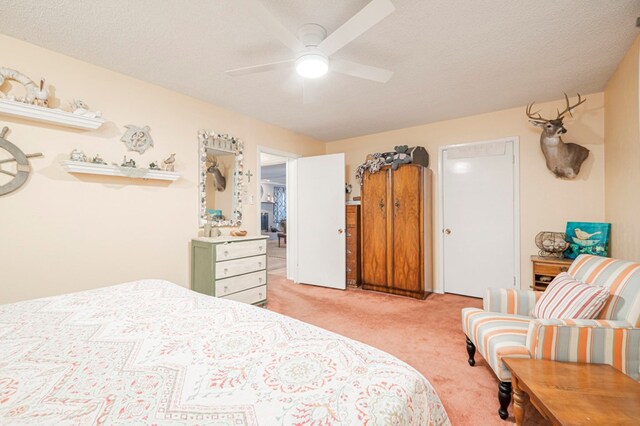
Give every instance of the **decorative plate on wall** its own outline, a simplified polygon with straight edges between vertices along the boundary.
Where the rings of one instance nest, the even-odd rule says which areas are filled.
[[[149,148],[155,146],[150,135],[150,126],[139,127],[134,125],[126,125],[126,131],[120,140],[126,144],[128,151],[135,151],[142,154]]]

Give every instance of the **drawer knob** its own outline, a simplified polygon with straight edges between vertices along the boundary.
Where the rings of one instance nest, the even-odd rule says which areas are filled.
[[[223,291],[224,289],[225,294],[228,290],[228,286],[224,286]]]
[[[265,250],[264,249],[264,248],[261,244],[259,247],[259,251]]]
[[[225,250],[224,253],[225,256],[228,256],[229,254],[228,250]]]
[[[263,298],[261,297],[263,297],[263,293],[261,292],[259,292],[259,297]]]
[[[262,283],[263,278],[261,277],[260,276],[258,280],[260,284],[261,283]]]
[[[228,268],[224,268],[223,273],[226,274],[228,273]]]
[[[260,267],[262,267],[262,262],[259,262],[258,265]]]
[[[561,273],[562,272],[566,272],[568,271],[568,267],[564,267],[564,266],[560,268]]]

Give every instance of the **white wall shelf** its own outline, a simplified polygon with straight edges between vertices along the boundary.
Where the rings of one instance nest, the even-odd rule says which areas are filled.
[[[0,99],[0,114],[23,118],[31,120],[55,124],[66,127],[89,130],[96,130],[106,121],[102,118],[92,118],[82,116],[58,109],[53,109],[4,99]]]
[[[113,165],[107,165],[84,162],[74,161],[68,161],[62,162],[63,169],[70,173],[90,174],[112,176],[126,177],[136,179],[147,179],[171,181],[175,181],[181,177],[180,173],[161,170],[157,170],[142,168],[132,168]]]

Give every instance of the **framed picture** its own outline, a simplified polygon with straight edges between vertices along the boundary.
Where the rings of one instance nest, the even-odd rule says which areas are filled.
[[[564,253],[564,257],[570,259],[574,259],[581,254],[588,254],[602,256],[607,256],[611,224],[609,223],[585,222],[567,222],[566,231],[566,236],[569,246]]]

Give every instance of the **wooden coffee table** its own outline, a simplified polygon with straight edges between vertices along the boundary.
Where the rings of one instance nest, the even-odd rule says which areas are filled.
[[[608,365],[571,363],[543,360],[512,358],[504,358],[503,362],[511,372],[514,397],[514,412],[517,425],[521,425],[524,417],[524,406],[528,398],[542,415],[556,425],[640,425],[640,384],[621,372]]]

